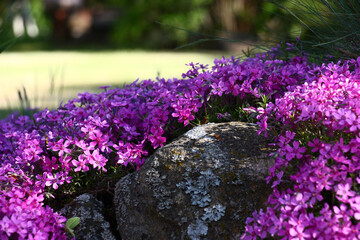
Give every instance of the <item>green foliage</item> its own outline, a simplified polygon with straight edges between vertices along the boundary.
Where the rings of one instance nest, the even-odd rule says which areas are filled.
[[[301,37],[305,51],[309,52],[314,55],[331,55],[342,59],[353,58],[360,55],[360,26],[360,0],[288,0],[287,4],[283,4],[276,0],[272,1],[273,3],[284,9],[303,26],[303,33]]]
[[[259,37],[265,40],[271,40],[277,41],[291,36],[290,32],[294,27],[295,22],[288,21],[285,11],[273,4],[265,1],[230,1],[226,4],[213,0],[179,1],[174,1],[170,0],[164,1],[159,0],[149,1],[135,0],[137,1],[125,0],[117,1],[113,0],[109,0],[105,3],[118,7],[121,11],[121,16],[113,30],[112,41],[123,47],[162,48],[172,48],[178,46],[184,46],[188,47],[200,43],[211,41],[235,41],[233,35],[248,35]],[[222,8],[226,8],[227,14],[221,14]],[[230,30],[226,25],[230,23],[234,28]],[[278,0],[282,3],[288,1],[284,0]]]
[[[0,24],[0,53],[1,53],[15,43],[16,39],[13,37],[11,32],[10,32],[8,27],[2,26]],[[13,112],[11,108],[7,109],[1,109],[0,112],[0,119],[5,117],[12,113]]]
[[[297,27],[297,23],[294,21],[289,21],[289,16],[286,11],[279,7],[275,4],[268,1],[262,1],[260,10],[258,14],[254,20],[254,30],[257,34],[259,36],[264,40],[269,41],[273,41],[278,42],[282,40],[287,39],[297,34],[292,31]],[[281,4],[287,4],[288,0],[278,0],[277,2]]]
[[[16,39],[12,36],[12,32],[11,32],[9,27],[8,26],[4,24],[5,25],[0,25],[0,53],[4,51],[9,48],[9,47],[15,43]]]
[[[200,31],[207,14],[207,7],[213,0],[179,1],[173,1],[169,0],[165,1],[160,0],[148,1],[136,0],[138,1],[128,0],[116,1],[116,6],[119,7],[122,13],[113,31],[113,41],[124,47],[128,47],[141,46],[146,48],[153,47],[159,47],[163,48],[168,47],[170,42],[174,42],[182,44],[188,40],[190,33],[187,31],[181,31],[176,28],[182,28],[191,31]]]
[[[69,218],[66,222],[65,228],[67,232],[68,232],[74,237],[75,237],[74,230],[74,229],[80,222],[80,218],[78,217],[71,217],[73,218]]]
[[[97,8],[101,7],[118,9],[120,14],[110,33],[113,46],[118,46],[122,48],[167,49],[186,45],[186,47],[193,46],[190,42],[201,43],[210,41],[229,41],[223,37],[234,40],[234,36],[259,37],[264,40],[273,40],[277,42],[292,35],[291,30],[298,28],[298,24],[291,22],[282,9],[269,2],[260,0],[248,1],[231,0],[226,2],[211,0],[195,0],[191,1],[155,0],[151,1],[139,0],[90,0],[86,2],[88,8]],[[47,47],[46,38],[51,31],[51,25],[49,19],[45,16],[44,3],[40,0],[31,0],[31,12],[34,17],[39,28],[40,34],[36,39],[21,38],[24,47],[28,47],[27,43],[34,47]],[[5,13],[5,9],[9,8],[10,0],[0,3],[0,14],[3,20],[8,18]],[[286,5],[293,0],[277,0],[278,3]],[[213,42],[205,46],[219,46],[217,42]],[[228,23],[235,28],[229,30]],[[206,38],[206,41],[200,40]]]
[[[4,51],[10,46],[14,43],[15,40],[14,39],[10,39],[6,40],[0,39],[0,53]]]
[[[32,1],[31,2],[31,7],[32,13],[36,21],[39,28],[40,36],[41,37],[47,36],[50,32],[51,26],[49,19],[45,16],[44,1],[40,0],[34,0]]]
[[[197,113],[197,118],[190,122],[193,126],[201,125],[210,122],[217,123],[235,121],[239,121],[251,123],[256,123],[257,121],[255,112],[250,114],[247,109],[252,105],[257,105],[261,106],[266,105],[269,101],[265,96],[261,97],[263,102],[260,102],[253,98],[247,97],[249,98],[242,99],[239,97],[235,97],[231,95],[226,95],[221,97],[217,96],[212,98],[212,100],[207,102],[208,106],[205,106],[203,110]],[[180,134],[176,136],[177,138]]]

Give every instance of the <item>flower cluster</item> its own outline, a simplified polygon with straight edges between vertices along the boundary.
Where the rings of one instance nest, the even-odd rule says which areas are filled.
[[[146,156],[160,146],[163,146],[175,130],[178,122],[186,126],[193,125],[196,119],[205,119],[210,112],[215,116],[225,116],[230,119],[240,119],[227,113],[227,109],[218,110],[215,106],[245,106],[254,108],[263,96],[273,100],[282,96],[288,91],[295,90],[297,85],[312,82],[315,78],[314,67],[306,58],[298,56],[288,60],[281,60],[273,51],[243,60],[233,58],[216,60],[212,68],[199,64],[190,64],[190,70],[182,75],[182,79],[165,80],[164,79],[137,81],[122,88],[110,89],[104,88],[104,92],[97,94],[84,93],[53,110],[46,109],[29,116],[19,116],[15,114],[0,122],[0,192],[0,239],[65,239],[63,223],[65,219],[43,203],[44,197],[51,196],[50,192],[67,183],[71,184],[76,178],[81,178],[81,174],[92,172],[106,173],[111,167],[121,165],[139,168],[143,165]],[[291,148],[299,148],[298,154],[303,154],[302,148],[294,143]]]
[[[64,232],[64,223],[66,218],[55,212],[48,206],[43,206],[44,195],[37,187],[32,187],[33,181],[25,172],[20,169],[15,168],[9,164],[3,164],[0,169],[0,204],[1,208],[0,215],[0,239],[41,239],[66,239]]]
[[[359,162],[360,146],[360,104],[358,100],[360,96],[360,58],[351,61],[325,64],[313,70],[320,74],[315,81],[303,84],[288,92],[268,105],[264,112],[259,116],[263,131],[274,130],[280,133],[277,138],[278,151],[274,154],[276,164],[270,168],[270,175],[267,181],[271,182],[274,190],[267,203],[267,209],[254,212],[253,217],[247,219],[246,232],[241,239],[273,238],[290,239],[359,239],[360,225],[360,166]],[[292,187],[285,189],[290,183]]]

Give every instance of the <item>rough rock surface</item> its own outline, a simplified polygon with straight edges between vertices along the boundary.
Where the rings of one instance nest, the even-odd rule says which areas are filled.
[[[157,150],[146,162],[144,166],[138,171],[123,177],[116,185],[114,202],[119,231],[123,240],[134,239],[238,239],[243,231],[246,218],[252,214],[253,210],[262,207],[271,192],[270,186],[266,185],[265,179],[269,167],[273,161],[267,156],[274,149],[270,149],[266,138],[257,135],[257,128],[249,124],[238,122],[201,125],[191,130],[171,143]]]
[[[80,224],[76,227],[74,232],[77,240],[114,240],[116,239],[110,230],[110,224],[104,219],[102,211],[103,207],[103,204],[90,194],[82,194],[76,198],[70,203],[60,210],[61,213],[68,218],[75,217],[80,217]]]

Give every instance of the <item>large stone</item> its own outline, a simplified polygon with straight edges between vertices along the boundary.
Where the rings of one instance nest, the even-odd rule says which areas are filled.
[[[74,232],[77,240],[114,240],[116,239],[110,230],[110,224],[104,219],[103,212],[103,204],[90,194],[82,194],[76,198],[70,203],[60,210],[61,213],[68,218],[75,217],[80,217],[80,224],[76,227]]]
[[[268,168],[273,164],[268,155],[273,150],[269,146],[266,138],[257,135],[257,129],[254,125],[238,122],[201,125],[191,130],[171,143],[159,149],[151,156],[140,170],[124,177],[116,185],[114,202],[119,231],[123,240],[138,239],[238,239],[244,229],[246,218],[251,215],[254,210],[263,207],[271,191],[264,179],[267,175]]]

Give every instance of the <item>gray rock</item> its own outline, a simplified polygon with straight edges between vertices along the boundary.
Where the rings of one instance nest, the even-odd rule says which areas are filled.
[[[80,217],[80,224],[76,227],[74,232],[77,240],[114,240],[116,239],[110,230],[110,224],[104,219],[103,214],[103,204],[90,194],[82,194],[76,198],[70,203],[60,210],[61,213],[68,218],[75,217]]]
[[[268,168],[274,163],[268,156],[273,150],[268,145],[267,139],[262,136],[258,136],[256,126],[238,122],[231,123],[209,124],[196,127],[171,143],[159,149],[149,158],[141,169],[122,178],[116,185],[114,202],[119,231],[123,240],[138,239],[238,239],[244,228],[246,218],[251,215],[254,210],[263,207],[271,191],[264,179],[267,175]]]

